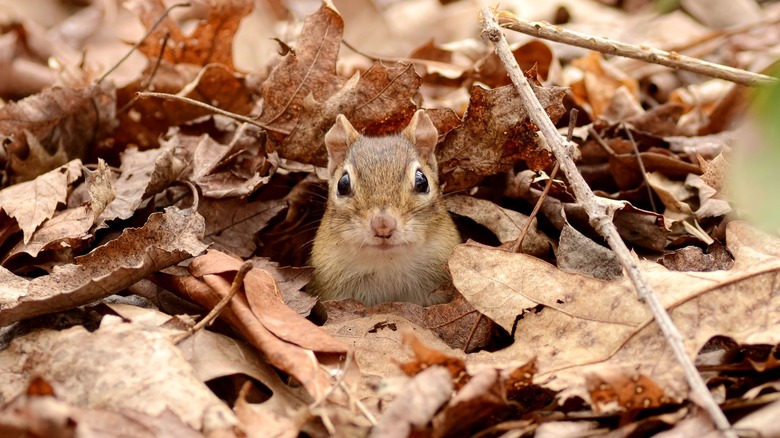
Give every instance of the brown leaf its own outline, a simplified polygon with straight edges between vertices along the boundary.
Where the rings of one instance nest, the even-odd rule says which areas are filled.
[[[346,347],[300,316],[281,301],[278,286],[268,272],[253,267],[245,279],[245,287],[259,313],[254,313],[247,298],[242,293],[235,296],[228,307],[223,311],[222,316],[230,325],[242,333],[247,340],[264,353],[271,364],[296,378],[316,401],[326,394],[332,384],[309,346],[320,352],[342,354],[346,352]],[[189,266],[196,274],[202,274],[201,280],[195,277],[157,274],[154,279],[163,286],[182,295],[206,308],[212,308],[230,291],[231,283],[221,275],[237,271],[242,261],[215,251],[211,251],[205,255],[194,260]],[[269,308],[257,308],[257,302],[261,302]],[[280,338],[277,334],[289,339],[292,343]]]
[[[117,106],[123,108],[132,102],[131,106],[117,115],[119,126],[112,136],[112,140],[120,146],[130,145],[145,149],[158,146],[158,138],[166,133],[170,127],[180,125],[206,115],[212,115],[211,111],[188,103],[158,98],[147,98],[136,100],[136,93],[151,88],[158,92],[177,94],[181,92],[184,96],[219,107],[224,110],[239,114],[248,114],[253,106],[252,93],[248,88],[244,77],[220,64],[211,64],[202,68],[187,64],[161,64],[155,71],[150,85],[147,79],[139,79],[117,90]],[[151,75],[154,66],[150,66],[145,76]]]
[[[35,375],[41,376],[53,386],[58,398],[73,406],[97,410],[105,409],[126,414],[132,417],[134,413],[155,417],[167,411],[173,413],[180,429],[190,428],[200,432],[205,426],[212,430],[228,430],[237,422],[229,408],[192,374],[192,369],[179,351],[170,341],[166,332],[119,322],[115,320],[91,333],[82,327],[74,327],[63,331],[40,330],[15,340],[0,356],[0,403],[4,405],[11,399],[25,390],[29,379]],[[90,419],[78,416],[87,423],[101,424],[101,418]],[[213,423],[204,424],[208,413],[214,414]],[[120,369],[131,369],[130,373],[115,371]],[[122,392],[122,397],[112,396]]]
[[[415,335],[408,333],[403,336],[404,341],[410,345],[415,356],[415,360],[405,363],[399,365],[400,369],[409,376],[413,376],[432,366],[441,366],[448,370],[456,390],[468,383],[470,376],[466,371],[465,363],[461,358],[450,356],[439,351],[428,347],[421,342]]]
[[[253,265],[272,274],[277,281],[281,290],[282,298],[284,303],[303,317],[307,317],[318,300],[315,297],[300,290],[310,281],[313,268],[309,267],[281,267],[276,263],[267,258],[254,258]]]
[[[8,266],[7,262],[15,255],[24,252],[35,258],[41,250],[55,250],[64,249],[71,253],[83,248],[92,236],[89,232],[106,206],[114,199],[115,193],[111,184],[111,171],[103,160],[99,160],[96,172],[90,172],[86,182],[90,199],[84,205],[61,212],[45,222],[33,235],[31,241],[26,243],[21,242],[9,252],[4,263]],[[60,259],[65,260],[66,256]]]
[[[344,114],[358,131],[368,136],[379,136],[398,132],[407,125],[417,108],[413,100],[422,81],[411,64],[398,63],[389,68],[380,62],[375,62],[372,67],[361,75],[357,74],[332,96],[322,103],[309,96],[304,99],[297,125],[280,146],[280,153],[283,157],[306,163],[324,166],[327,162],[327,156],[324,144],[324,136],[334,123],[337,115]]]
[[[253,193],[268,182],[278,166],[279,159],[276,153],[267,153],[261,139],[262,135],[256,128],[246,124],[236,125],[232,122],[229,128],[222,130],[229,139],[223,144],[208,134],[193,136],[174,131],[165,144],[181,146],[177,150],[179,159],[189,164],[180,176],[187,178],[202,189],[204,196],[216,198],[247,196]]]
[[[515,241],[528,220],[527,216],[513,210],[503,208],[489,201],[463,195],[454,195],[445,198],[447,209],[452,212],[469,218],[492,231],[501,243],[506,243]],[[548,255],[551,245],[549,238],[539,231],[534,220],[523,241],[522,252],[542,258]]]
[[[327,301],[322,303],[328,314],[328,319],[324,328],[334,325],[343,325],[350,327],[349,321],[372,315],[379,317],[386,315],[397,315],[409,321],[419,327],[430,330],[450,347],[471,352],[491,347],[496,335],[495,323],[480,313],[466,300],[459,294],[449,291],[449,295],[455,294],[455,298],[448,303],[426,307],[406,302],[390,302],[368,307],[357,301],[352,300]],[[374,327],[374,333],[379,329]],[[452,288],[451,283],[447,288]]]
[[[471,430],[480,429],[479,425],[496,413],[496,411],[506,404],[503,382],[499,378],[499,374],[495,369],[483,368],[475,372],[471,379],[451,398],[443,411],[436,415],[433,421],[434,432],[433,436],[439,438],[453,436],[467,436]]]
[[[604,280],[612,280],[623,276],[623,270],[616,256],[612,250],[596,243],[579,232],[571,226],[567,224],[561,232],[557,254],[557,262],[560,269],[565,272],[581,274]]]
[[[263,95],[264,105],[260,122],[272,130],[286,134],[291,133],[298,121],[298,116],[304,104],[304,99],[310,96],[314,101],[324,102],[341,88],[344,81],[336,75],[336,62],[343,32],[343,20],[336,10],[332,9],[326,2],[317,12],[306,19],[294,50],[286,54],[274,68],[269,77],[263,84]]]
[[[520,104],[514,87],[508,86],[490,90],[474,85],[471,90],[471,100],[462,126],[450,132],[436,152],[444,190],[448,192],[469,188],[479,183],[484,177],[508,170],[519,161],[525,161],[532,170],[543,169],[552,163],[552,154],[537,143],[536,133],[537,129],[529,120],[524,108]],[[553,121],[557,121],[565,111],[562,105],[563,89],[556,87],[535,87],[535,93]]]
[[[657,171],[670,178],[684,179],[689,173],[698,174],[703,173],[697,164],[688,163],[668,154],[653,152],[641,152],[640,157],[643,163],[646,172],[652,172]],[[623,190],[635,187],[642,183],[643,178],[636,155],[632,153],[630,154],[619,154],[611,156],[609,162],[611,172],[619,188]]]
[[[29,131],[50,154],[55,154],[61,146],[69,159],[84,158],[87,154],[89,145],[103,138],[113,129],[115,121],[115,91],[110,81],[94,84],[81,88],[51,88],[17,102],[9,103],[0,109],[0,131],[10,154],[22,160],[29,154],[29,147],[24,131]]]
[[[590,396],[591,403],[595,413],[613,413],[617,411],[627,411],[659,407],[673,401],[665,395],[663,391],[650,377],[640,374],[628,375],[618,368],[605,368],[592,371],[586,376],[586,386]]]
[[[167,188],[169,184],[177,178],[182,171],[183,163],[181,159],[175,155],[173,144],[160,148],[141,152],[134,148],[129,149],[123,153],[122,158],[121,173],[113,185],[116,191],[116,197],[105,209],[101,215],[101,220],[106,222],[116,219],[126,219],[131,217],[140,206],[152,196]]]
[[[453,389],[452,379],[447,369],[439,366],[433,366],[419,373],[406,384],[402,393],[388,407],[381,420],[372,431],[370,437],[404,438],[410,436],[415,427],[421,428],[428,423],[439,408],[449,399]]]
[[[209,1],[200,4],[207,5],[207,18],[198,21],[197,27],[189,35],[184,33],[172,18],[166,16],[138,49],[150,59],[157,59],[163,52],[162,59],[170,64],[194,64],[200,66],[211,64],[221,64],[233,70],[233,60],[232,45],[235,34],[243,17],[252,12],[253,2],[244,0],[233,0],[231,1]],[[161,0],[133,0],[127,2],[125,6],[137,14],[146,28],[150,29],[164,14],[166,7]],[[166,48],[162,51],[162,43],[167,33],[169,38]]]
[[[45,149],[34,135],[25,129],[24,134],[27,143],[28,153],[25,159],[15,155],[10,155],[9,160],[10,174],[14,183],[25,182],[33,179],[40,175],[63,165],[68,161],[68,157],[62,144],[58,145],[56,152],[51,154]]]
[[[346,348],[342,343],[335,340],[321,329],[295,312],[283,303],[280,287],[273,276],[268,272],[258,268],[254,268],[247,273],[244,281],[247,300],[252,311],[268,331],[285,341],[314,351],[330,353],[341,353],[346,352]],[[218,251],[209,251],[206,255],[196,258],[190,265],[190,272],[197,277],[231,271],[237,271],[241,265],[241,261]]]
[[[24,244],[28,243],[36,229],[46,220],[52,217],[59,203],[65,203],[69,185],[81,176],[81,160],[74,160],[59,168],[42,175],[32,181],[17,184],[0,191],[0,207],[11,217],[16,219],[24,233]]]
[[[729,270],[733,265],[733,259],[724,246],[717,242],[710,246],[705,254],[701,248],[694,246],[689,246],[676,250],[672,253],[666,254],[659,261],[660,264],[668,269],[676,271],[690,271],[703,272],[719,270]]]
[[[609,282],[561,272],[550,265],[528,256],[475,246],[462,245],[456,248],[449,262],[455,284],[472,304],[500,324],[510,329],[520,315],[515,331],[517,338],[513,346],[491,355],[490,360],[522,360],[533,355],[538,357],[540,373],[552,379],[546,387],[555,390],[564,390],[563,398],[573,395],[584,396],[583,372],[605,364],[628,367],[652,378],[670,398],[686,397],[687,393],[681,368],[671,354],[663,337],[645,305],[639,302],[627,279]],[[728,271],[698,272],[676,272],[659,269],[657,264],[647,262],[646,279],[669,311],[683,338],[687,354],[693,358],[712,336],[729,336],[738,341],[774,343],[777,329],[773,324],[756,321],[771,321],[780,310],[768,296],[767,284],[780,268],[780,245],[776,238],[759,232],[743,223],[731,222],[728,227],[727,243],[735,258],[734,267]],[[735,292],[739,290],[740,300],[734,301]]]
[[[199,204],[199,212],[205,217],[206,225],[204,241],[212,245],[214,249],[231,252],[245,258],[249,257],[257,250],[256,234],[264,229],[270,220],[286,207],[286,202],[282,200],[259,201],[251,201],[245,198],[225,198],[221,199],[203,198]]]
[[[207,246],[200,241],[204,228],[203,217],[190,210],[180,210],[170,207],[163,213],[153,213],[142,228],[126,229],[121,236],[83,256],[76,258],[75,264],[59,266],[51,274],[30,280],[15,275],[0,266],[0,327],[26,318],[73,308],[102,298],[122,290],[152,273],[158,271],[202,252]]]

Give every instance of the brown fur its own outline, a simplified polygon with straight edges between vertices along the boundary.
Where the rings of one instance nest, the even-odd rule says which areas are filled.
[[[450,278],[445,265],[455,245],[460,244],[460,237],[444,205],[438,183],[437,166],[433,152],[436,142],[436,131],[427,115],[419,110],[403,134],[373,138],[360,136],[342,115],[326,137],[329,156],[329,193],[326,211],[315,239],[310,263],[315,267],[314,278],[307,289],[324,300],[354,298],[368,305],[389,301],[408,301],[423,305],[430,305],[446,301],[448,297],[430,293]],[[370,225],[372,218],[379,214],[391,215],[398,223],[392,238],[384,240],[374,235]],[[350,176],[352,192],[350,196],[338,196],[336,184],[346,170]],[[414,176],[417,169],[422,170],[428,180],[429,192],[422,194],[414,190]],[[376,248],[385,241],[397,245],[386,250]]]

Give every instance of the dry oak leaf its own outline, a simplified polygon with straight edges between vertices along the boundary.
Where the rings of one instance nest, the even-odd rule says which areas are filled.
[[[46,150],[37,138],[29,131],[25,129],[24,134],[27,143],[28,155],[23,159],[16,155],[11,155],[8,160],[10,180],[11,184],[15,184],[20,182],[29,181],[68,162],[68,156],[62,144],[58,146],[53,154]],[[4,157],[0,157],[0,162],[2,162]]]
[[[663,337],[645,305],[639,302],[628,278],[610,282],[562,272],[550,264],[522,254],[510,254],[497,249],[463,245],[455,248],[449,264],[456,287],[478,309],[509,330],[518,317],[515,343],[502,351],[469,356],[476,362],[500,363],[529,359],[531,355],[537,356],[542,379],[552,378],[546,388],[565,391],[563,397],[578,395],[585,399],[583,373],[602,364],[616,364],[646,375],[658,384],[670,398],[686,398],[687,390],[681,368],[670,353]],[[646,278],[670,313],[683,338],[687,353],[692,359],[711,337],[718,335],[732,337],[736,342],[776,344],[780,339],[780,301],[772,299],[780,269],[780,239],[762,233],[742,222],[730,222],[727,228],[727,244],[736,261],[729,271],[697,272],[671,272],[656,263],[644,262]]]
[[[449,283],[441,287],[433,293],[443,293],[454,298],[449,302],[442,304],[425,307],[410,302],[391,302],[383,303],[373,306],[367,306],[355,300],[347,300],[327,301],[322,303],[328,313],[325,329],[328,325],[348,323],[348,321],[375,315],[379,317],[390,314],[402,317],[418,327],[431,330],[435,334],[450,347],[470,352],[489,347],[494,340],[496,328],[494,323],[474,309]],[[382,328],[382,323],[376,327],[372,328],[372,333]]]
[[[262,134],[257,128],[245,123],[238,125],[229,121],[227,125],[222,131],[228,139],[225,145],[208,134],[197,136],[187,135],[175,130],[169,131],[169,138],[163,144],[175,147],[178,157],[189,164],[183,172],[180,178],[186,178],[201,188],[204,196],[215,198],[249,196],[268,182],[277,169],[279,162],[278,155],[274,152],[268,153],[262,146]],[[215,117],[215,123],[224,119]]]
[[[199,211],[204,217],[206,221],[206,227],[204,239],[214,249],[233,253],[244,258],[249,257],[257,250],[256,234],[265,228],[274,217],[287,206],[285,200],[258,200],[254,201],[244,198],[224,198],[220,199],[204,198],[199,201]]]
[[[45,221],[54,215],[57,205],[66,201],[69,185],[81,176],[82,168],[80,160],[74,160],[64,165],[40,176],[34,180],[17,184],[0,191],[0,209],[4,210],[10,217],[15,218],[24,234],[24,244],[29,243],[36,229]]]
[[[218,378],[241,374],[254,378],[270,389],[276,399],[263,402],[276,405],[276,409],[282,406],[297,408],[305,404],[300,388],[294,389],[282,381],[278,374],[260,355],[256,349],[241,341],[207,330],[200,330],[176,345],[193,368],[194,375],[202,382],[207,382]],[[139,325],[153,325],[159,327],[168,327],[175,318],[158,310],[137,307],[125,304],[109,303],[108,307],[124,319]]]
[[[184,438],[202,438],[202,433],[185,424],[172,411],[165,411],[158,415],[148,415],[132,410],[124,409],[120,412],[101,407],[93,408],[83,408],[59,399],[49,385],[50,393],[40,390],[49,383],[37,376],[30,383],[26,394],[22,394],[0,409],[0,432],[5,436],[52,436],[56,430],[56,436],[86,436],[95,435],[110,436],[120,429],[125,436],[143,437],[150,436],[172,436]]]
[[[110,81],[105,81],[100,84],[94,84],[81,88],[51,88],[17,102],[9,103],[0,109],[0,138],[7,142],[7,149],[10,156],[23,160],[28,156],[29,148],[24,131],[29,131],[50,154],[55,154],[61,146],[69,159],[84,158],[90,145],[106,136],[113,128],[116,122],[115,91]]]
[[[121,322],[119,317],[105,316],[99,329],[91,333],[79,326],[61,331],[41,330],[16,339],[0,355],[0,404],[4,404],[24,390],[33,375],[41,376],[51,384],[59,398],[73,405],[85,408],[101,408],[119,412],[137,412],[155,417],[169,410],[183,423],[196,431],[213,432],[230,430],[239,423],[230,409],[196,378],[191,367],[170,339],[171,331]]]
[[[200,254],[208,247],[201,241],[205,226],[202,216],[189,209],[181,210],[170,206],[165,212],[152,214],[142,228],[128,228],[117,238],[83,256],[76,258],[75,264],[56,266],[51,274],[30,280],[15,275],[0,266],[0,326],[5,326],[17,321],[39,315],[70,309],[101,299],[124,289],[154,272],[176,264],[187,258]]]
[[[16,254],[24,252],[35,258],[41,250],[49,250],[66,249],[71,252],[82,248],[91,237],[90,231],[104,209],[115,198],[115,193],[111,184],[111,171],[101,158],[98,163],[98,169],[93,172],[88,172],[87,183],[90,200],[80,206],[63,211],[45,222],[33,235],[32,239],[27,243],[21,242],[9,252],[6,261]]]
[[[184,161],[178,156],[174,145],[165,145],[158,148],[145,151],[139,151],[135,148],[127,149],[122,155],[122,162],[119,176],[113,184],[116,191],[115,199],[109,203],[101,215],[100,220],[105,222],[117,219],[127,219],[134,215],[137,209],[153,196],[165,189],[178,178],[184,167]]]
[[[490,201],[463,195],[455,195],[444,198],[448,210],[461,216],[467,217],[490,230],[502,244],[515,241],[519,236],[529,217],[513,210],[503,208]],[[522,253],[536,256],[541,258],[548,255],[551,245],[549,238],[539,231],[535,219],[523,240]]]
[[[357,73],[334,94],[324,101],[317,101],[310,93],[303,101],[297,124],[290,134],[280,145],[280,154],[287,158],[324,167],[327,163],[327,156],[324,144],[324,135],[331,128],[339,114],[344,114],[360,133],[371,136],[379,136],[398,132],[407,125],[417,108],[413,99],[418,93],[422,80],[416,73],[412,64],[398,63],[389,67],[380,62],[375,62],[364,74]],[[445,113],[439,117],[442,123],[448,123]]]
[[[553,159],[549,149],[541,146],[537,139],[538,128],[531,123],[524,107],[520,103],[516,90],[511,85],[490,90],[474,85],[471,90],[471,100],[462,126],[449,132],[436,152],[439,168],[446,193],[469,188],[478,184],[484,177],[508,170],[519,161],[525,161],[531,170],[539,170],[547,167],[552,163]],[[543,87],[534,85],[534,92],[552,121],[556,122],[566,112],[561,102],[565,92],[561,87]]]
[[[605,367],[601,369],[590,371],[586,377],[586,385],[594,411],[596,414],[606,413],[623,412],[641,409],[656,408],[672,402],[672,400],[665,396],[662,389],[649,377],[641,374],[628,375],[618,367]]]
[[[207,14],[206,18],[198,21],[197,27],[190,33],[186,35],[172,18],[165,16],[160,23],[140,45],[139,50],[152,60],[162,56],[162,60],[171,64],[194,64],[200,66],[211,64],[221,64],[233,71],[233,56],[232,43],[242,18],[251,12],[254,3],[247,0],[207,0],[197,4],[205,7]],[[145,27],[150,30],[164,14],[167,6],[160,0],[133,0],[123,3],[126,7],[137,14]],[[168,39],[165,50],[161,50],[167,34]]]
[[[298,116],[303,106],[304,99],[311,95],[315,101],[324,102],[342,87],[344,80],[336,75],[336,63],[343,33],[344,21],[330,1],[325,1],[319,10],[305,19],[301,33],[294,49],[286,53],[282,59],[274,68],[262,87],[263,101],[263,111],[259,121],[270,130],[284,134],[290,134],[298,121]]]

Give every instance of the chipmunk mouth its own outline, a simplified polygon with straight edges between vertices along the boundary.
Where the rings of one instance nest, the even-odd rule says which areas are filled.
[[[365,245],[370,248],[382,251],[389,251],[406,247],[408,245],[404,243],[400,242],[391,242],[386,239],[373,239],[373,241]]]

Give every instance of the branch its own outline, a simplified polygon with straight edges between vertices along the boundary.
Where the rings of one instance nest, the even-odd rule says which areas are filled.
[[[706,410],[719,430],[729,438],[737,438],[727,419],[716,403],[684,349],[682,337],[658,298],[646,281],[638,265],[621,239],[612,221],[614,211],[623,207],[622,203],[595,196],[576,167],[569,151],[576,146],[561,136],[537,99],[529,83],[523,74],[514,57],[493,13],[488,6],[482,9],[482,36],[492,42],[526,108],[532,122],[539,127],[539,132],[551,148],[574,192],[577,200],[588,214],[590,223],[605,239],[618,258],[637,291],[639,298],[648,304],[652,313],[674,354],[684,371],[691,391],[691,399]]]
[[[231,118],[235,120],[250,124],[259,128],[266,130],[268,127],[251,118],[230,112],[194,99],[182,96],[167,93],[151,92],[137,92],[135,97],[140,98],[150,97],[178,101],[200,107],[221,115]]]
[[[709,62],[672,52],[667,52],[659,49],[646,46],[638,46],[569,30],[543,22],[529,22],[521,19],[510,13],[501,11],[499,15],[501,26],[522,33],[544,39],[597,51],[608,54],[631,58],[662,65],[678,70],[683,70],[721,79],[748,86],[772,85],[777,83],[778,79],[770,76]]]

